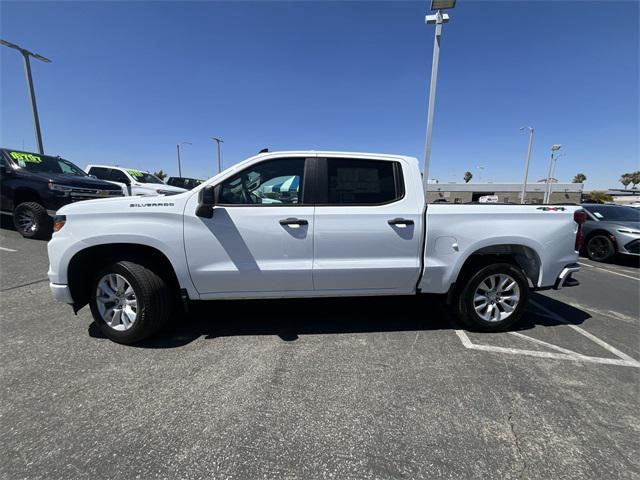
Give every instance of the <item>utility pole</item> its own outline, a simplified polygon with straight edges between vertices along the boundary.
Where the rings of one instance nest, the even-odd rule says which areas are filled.
[[[222,138],[215,137],[211,137],[212,139],[213,140],[217,142],[217,151],[218,169],[218,173],[220,173],[222,169],[221,152],[221,143],[225,143],[224,142]]]
[[[193,145],[191,144],[193,143],[189,142],[184,141],[186,142],[181,142],[176,145],[177,151],[177,157],[179,173],[178,177],[182,177],[181,170],[181,166],[180,147],[181,145],[186,144]]]
[[[429,169],[431,151],[435,104],[435,100],[441,41],[443,23],[448,23],[449,19],[449,15],[441,12],[444,9],[450,9],[455,7],[456,0],[432,0],[431,5],[431,10],[437,12],[433,15],[427,15],[425,18],[425,24],[436,24],[435,34],[429,96],[426,133],[426,137],[424,151],[424,164],[423,183],[425,195],[428,187]]]
[[[550,200],[551,188],[551,184],[554,167],[555,161],[555,152],[561,149],[561,144],[554,144],[551,148],[551,156],[549,165],[549,169],[546,182],[544,199],[543,203],[547,205]]]
[[[46,63],[51,63],[51,60],[41,55],[29,51],[13,43],[0,39],[0,44],[19,51],[22,54],[24,63],[24,69],[28,87],[33,119],[34,128],[37,146],[39,154],[44,154],[44,150],[36,101],[35,93],[32,76],[30,61],[30,56]]]
[[[521,204],[525,204],[526,191],[530,161],[531,157],[532,149],[534,134],[534,127],[522,127],[520,129],[521,131],[527,128],[529,129],[529,142],[527,156],[525,164],[525,170],[522,190],[521,197]]]

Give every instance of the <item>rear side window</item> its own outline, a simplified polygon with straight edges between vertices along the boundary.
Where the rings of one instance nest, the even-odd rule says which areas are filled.
[[[373,205],[389,203],[400,198],[404,195],[401,173],[401,165],[397,162],[370,160],[335,158],[328,158],[327,163],[327,204],[332,205]]]
[[[112,168],[109,179],[116,182],[125,183],[127,184],[131,182],[130,181],[126,174],[119,170],[113,169]]]
[[[101,167],[91,167],[88,172],[88,174],[93,175],[97,178],[100,179],[108,179],[109,173],[109,169]]]

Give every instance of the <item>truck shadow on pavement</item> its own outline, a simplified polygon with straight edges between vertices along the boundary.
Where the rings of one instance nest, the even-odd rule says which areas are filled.
[[[304,335],[447,330],[462,329],[440,296],[418,296],[267,300],[245,300],[196,302],[188,314],[174,321],[174,325],[153,338],[134,345],[139,348],[164,349],[184,346],[199,338],[212,339],[236,336],[251,336],[262,335],[277,336],[283,341],[292,342]],[[534,293],[530,299],[558,315],[568,323],[579,325],[591,317],[588,313],[557,300]],[[566,325],[531,306],[513,330],[518,331]],[[104,338],[96,324],[89,325],[89,335],[96,338]]]

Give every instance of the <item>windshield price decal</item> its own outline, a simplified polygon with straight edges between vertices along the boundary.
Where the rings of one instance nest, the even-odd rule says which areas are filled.
[[[139,170],[135,170],[131,169],[126,171],[131,175],[135,177],[139,177],[144,176],[144,172],[143,172]]]
[[[24,162],[35,163],[41,163],[42,159],[38,156],[33,154],[21,152],[11,151],[10,156],[15,160]]]

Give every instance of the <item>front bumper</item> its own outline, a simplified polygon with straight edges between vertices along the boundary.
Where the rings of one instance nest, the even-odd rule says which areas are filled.
[[[55,300],[62,303],[73,304],[74,302],[69,289],[68,285],[56,284],[50,282],[50,288],[52,293]]]
[[[553,288],[556,290],[559,290],[565,287],[579,286],[579,281],[573,278],[572,274],[577,272],[580,270],[580,266],[576,263],[565,266],[560,273],[557,278]]]

